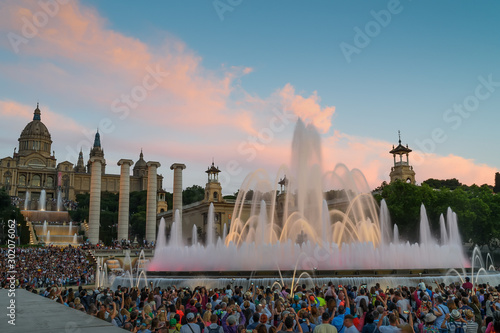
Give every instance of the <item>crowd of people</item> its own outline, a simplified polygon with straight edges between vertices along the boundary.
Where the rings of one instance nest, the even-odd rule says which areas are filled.
[[[78,207],[78,203],[75,201],[66,199],[62,199],[62,204],[64,208],[64,210],[70,211],[71,210],[76,210]],[[21,209],[24,209],[25,202],[25,198],[21,198],[17,196],[11,196],[11,204]],[[57,198],[48,198],[46,202],[46,203],[49,207],[49,209],[55,210],[55,209],[57,205]],[[34,208],[38,207],[38,200],[34,199],[30,201],[36,202],[36,204],[34,204]]]
[[[145,240],[141,242],[135,242],[128,240],[122,239],[121,241],[117,240],[112,241],[111,245],[105,245],[101,240],[96,244],[92,244],[88,241],[83,244],[82,248],[90,250],[98,250],[96,249],[105,250],[120,250],[127,249],[136,250],[135,254],[138,255],[142,249],[143,250],[154,249],[155,245],[155,242],[148,242]]]
[[[384,289],[378,284],[371,286],[346,286],[330,284],[309,288],[305,285],[297,286],[292,290],[288,287],[252,286],[248,289],[232,285],[219,289],[209,289],[205,287],[179,288],[172,286],[166,288],[142,289],[124,287],[87,290],[83,287],[65,289],[55,285],[40,291],[42,295],[70,307],[109,322],[128,331],[136,332],[199,333],[277,333],[291,332],[308,333],[486,333],[500,332],[500,305],[497,292],[500,288],[487,285],[472,285],[467,279],[465,283],[426,285],[422,282],[415,286],[400,286]]]
[[[0,282],[2,286],[8,285],[7,276],[7,271],[16,271],[16,286],[24,287],[29,286],[39,288],[51,286],[55,284],[62,286],[94,284],[95,276],[95,263],[89,260],[86,253],[80,248],[71,246],[63,247],[56,247],[51,246],[40,248],[36,247],[24,248],[16,248],[15,260],[16,264],[16,269],[7,269],[8,260],[0,260]],[[4,259],[8,257],[8,248],[0,248],[0,256]]]

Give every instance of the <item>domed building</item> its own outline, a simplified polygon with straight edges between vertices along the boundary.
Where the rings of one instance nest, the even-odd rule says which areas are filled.
[[[32,201],[38,199],[43,188],[46,192],[47,199],[55,199],[60,188],[64,199],[75,200],[77,193],[90,193],[90,180],[91,176],[88,160],[85,164],[84,155],[81,150],[76,165],[68,161],[57,163],[55,152],[51,150],[52,140],[50,132],[42,121],[41,111],[37,102],[32,121],[28,123],[22,131],[18,140],[19,146],[15,148],[12,157],[5,157],[0,160],[0,187],[4,187],[10,196],[23,198],[29,190]],[[133,169],[133,173],[130,177],[130,191],[147,190],[148,169],[141,150],[140,156]],[[107,191],[115,193],[119,193],[120,174],[105,174],[106,163],[102,163],[101,192]],[[104,149],[102,148],[100,134],[96,133],[93,146],[89,153],[89,157],[96,156],[104,158]],[[163,176],[157,175],[158,188],[162,189]]]

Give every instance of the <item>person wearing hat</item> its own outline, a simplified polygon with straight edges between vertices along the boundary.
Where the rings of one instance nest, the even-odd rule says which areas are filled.
[[[450,314],[446,314],[445,320],[441,325],[442,329],[446,328],[452,333],[454,333],[465,332],[466,324],[466,322],[462,317],[460,313],[457,309],[453,309]]]
[[[467,310],[465,311],[466,325],[466,330],[465,328],[466,333],[476,333],[478,330],[478,324],[475,320],[475,315],[473,311],[471,310]]]
[[[179,332],[179,330],[177,326],[177,321],[176,319],[172,317],[169,321],[168,323],[169,327],[167,328],[167,332],[170,333],[174,333]]]
[[[435,325],[437,317],[431,312],[430,312],[426,314],[424,318],[424,323],[423,332],[431,333],[435,333],[439,332],[439,328]]]
[[[201,333],[201,331],[200,326],[195,323],[194,324],[195,314],[191,312],[186,315],[187,323],[188,324],[183,325],[180,330],[180,333]]]

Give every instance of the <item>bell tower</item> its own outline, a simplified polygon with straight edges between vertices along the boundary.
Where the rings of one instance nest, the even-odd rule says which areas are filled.
[[[213,161],[211,166],[207,168],[206,172],[208,176],[208,181],[205,188],[205,197],[203,201],[208,203],[215,202],[224,202],[222,195],[222,190],[221,185],[218,179],[218,174],[221,172],[219,168],[215,166]]]
[[[401,136],[400,131],[398,131],[399,139],[399,145],[391,150],[390,153],[393,154],[394,161],[394,165],[391,169],[390,176],[390,182],[392,183],[397,180],[399,180],[413,184],[415,184],[415,172],[412,167],[409,163],[409,154],[413,151],[407,147],[409,145],[403,146],[401,142]],[[403,157],[406,156],[406,158]]]

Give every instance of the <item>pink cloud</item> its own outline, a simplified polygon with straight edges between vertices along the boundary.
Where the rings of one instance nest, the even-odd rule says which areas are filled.
[[[9,79],[71,101],[78,105],[84,102],[91,106],[87,111],[86,125],[75,122],[77,110],[53,110],[42,105],[42,118],[51,132],[55,143],[63,142],[78,150],[82,142],[83,132],[92,132],[103,117],[110,118],[118,130],[101,135],[110,161],[122,157],[136,158],[141,145],[151,150],[148,158],[174,162],[191,161],[202,164],[214,155],[222,168],[233,159],[240,162],[246,173],[260,166],[276,170],[284,163],[289,164],[292,121],[283,130],[274,132],[274,139],[260,149],[252,160],[238,152],[238,146],[268,127],[275,110],[286,111],[316,126],[321,134],[329,133],[335,113],[335,106],[321,106],[321,98],[314,92],[308,96],[297,92],[289,82],[266,97],[260,97],[244,90],[239,84],[238,79],[253,72],[249,67],[221,67],[215,71],[202,67],[202,58],[175,36],[167,35],[163,41],[153,46],[111,29],[97,11],[77,1],[72,1],[59,7],[59,11],[25,43],[18,44],[19,55],[13,63],[0,65],[0,71]],[[364,173],[372,189],[388,178],[393,159],[389,153],[393,143],[336,132],[323,138],[324,170],[332,170],[339,161],[351,168],[358,168]],[[412,155],[418,183],[428,178],[456,178],[465,183],[492,182],[496,169],[458,156],[427,155],[419,161],[417,151]],[[0,32],[4,35],[14,32],[21,37],[26,20],[33,21],[33,14],[42,11],[37,1],[21,0],[0,3]],[[8,100],[0,101],[0,115],[9,122],[14,132],[6,133],[2,139],[16,143],[17,136],[32,116],[34,106]],[[156,88],[147,91],[147,97],[130,107],[125,118],[111,106],[117,100],[124,107],[121,95],[131,95],[134,90],[142,87],[146,76],[156,69],[168,74],[160,79]],[[0,45],[12,51],[12,47],[7,38],[2,38]],[[130,143],[130,134],[136,133],[134,142]]]
[[[335,111],[335,107],[328,107],[322,108],[320,104],[319,104],[321,100],[316,91],[310,96],[306,98],[300,95],[296,95],[294,87],[290,84],[286,84],[284,88],[279,91],[279,96],[281,97],[283,105],[286,109],[289,109],[299,117],[303,119],[307,123],[312,123],[318,129],[320,133],[326,133],[330,129],[333,115]]]

